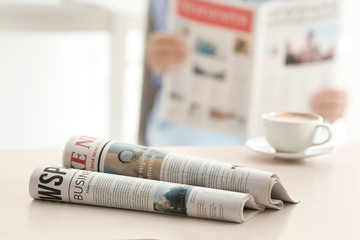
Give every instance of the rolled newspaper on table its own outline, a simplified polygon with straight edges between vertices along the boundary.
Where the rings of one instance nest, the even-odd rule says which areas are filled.
[[[283,206],[283,201],[295,203],[298,202],[291,198],[280,181],[279,177],[276,174],[264,171],[230,164],[213,160],[184,155],[148,147],[124,143],[108,139],[97,138],[81,135],[75,135],[68,140],[63,153],[63,166],[71,168],[116,174],[141,178],[184,184],[251,194],[261,204],[269,208],[276,209],[281,209]]]
[[[210,219],[240,223],[247,220],[259,211],[264,209],[250,194],[246,194],[228,191],[186,185],[131,177],[96,172],[83,170],[71,169],[61,167],[45,166],[36,168],[31,175],[29,190],[31,197],[37,199],[76,203],[137,210],[143,211],[163,213]]]

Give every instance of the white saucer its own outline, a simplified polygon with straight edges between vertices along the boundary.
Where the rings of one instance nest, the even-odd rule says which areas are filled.
[[[265,155],[288,160],[298,160],[302,159],[316,156],[330,153],[334,150],[334,146],[325,144],[324,145],[311,147],[303,152],[299,153],[292,153],[276,152],[276,150],[266,141],[265,137],[256,137],[250,139],[246,141],[245,145],[252,150]]]

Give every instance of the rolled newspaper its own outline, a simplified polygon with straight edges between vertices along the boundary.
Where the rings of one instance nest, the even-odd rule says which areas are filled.
[[[261,204],[269,208],[276,209],[281,209],[283,206],[283,201],[294,203],[298,201],[291,198],[280,181],[279,177],[273,173],[217,161],[169,152],[149,147],[142,146],[124,143],[108,139],[97,138],[81,135],[74,135],[67,142],[63,152],[63,166],[71,168],[116,174],[141,178],[184,184],[251,194]]]
[[[83,170],[70,169],[61,167],[45,166],[36,168],[31,175],[29,190],[31,197],[37,199],[75,203],[129,209],[194,217],[234,222],[240,223],[247,220],[259,211],[264,209],[250,194],[246,194],[233,192],[166,182],[109,174]]]

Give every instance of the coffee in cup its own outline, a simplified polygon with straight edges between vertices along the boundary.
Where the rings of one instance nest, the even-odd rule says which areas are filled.
[[[330,126],[324,122],[321,116],[314,114],[306,113],[284,112],[271,112],[262,114],[265,137],[269,144],[274,147],[277,152],[282,152],[297,153],[305,151],[307,148],[324,144],[330,141],[332,134]],[[328,132],[326,139],[319,142],[317,142],[318,133],[321,127]]]

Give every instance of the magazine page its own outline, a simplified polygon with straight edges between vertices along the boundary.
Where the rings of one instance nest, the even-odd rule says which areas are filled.
[[[278,184],[282,186],[276,175],[272,173],[264,171],[230,164],[217,161],[178,154],[147,147],[123,143],[118,141],[112,141],[79,135],[75,135],[69,139],[65,147],[63,155],[63,166],[85,170],[89,170],[155,180],[199,186],[210,188],[227,190],[236,192],[249,193],[261,204],[267,207],[275,209],[281,209],[283,205],[282,200],[294,203],[298,202],[288,197],[283,198],[284,194],[277,194],[280,198],[274,203],[272,198],[273,186],[272,182],[276,177]]]
[[[253,56],[253,43],[255,19],[256,15],[254,6],[236,1],[221,1],[175,0],[170,2],[170,9],[168,19],[168,31],[179,34],[184,40],[189,49],[189,55],[185,62],[166,74],[163,81],[161,113],[164,119],[181,124],[198,128],[210,129],[236,136],[244,136],[247,125],[249,101],[248,103]]]
[[[259,40],[254,64],[258,67],[253,80],[252,105],[252,112],[249,117],[249,136],[258,136],[264,133],[260,115],[265,112],[278,111],[312,112],[312,101],[315,93],[326,87],[332,87],[334,80],[334,70],[336,66],[336,50],[339,30],[340,0],[302,0],[300,1],[272,1],[262,4],[260,9],[258,26],[260,34],[257,39]]]
[[[256,213],[264,208],[255,201],[251,195],[246,194],[192,186],[116,175],[83,170],[70,169],[61,167],[47,166],[42,167],[37,167],[33,172],[31,176],[29,188],[30,196],[36,199],[67,202],[118,208],[179,215],[240,223],[249,219]]]

